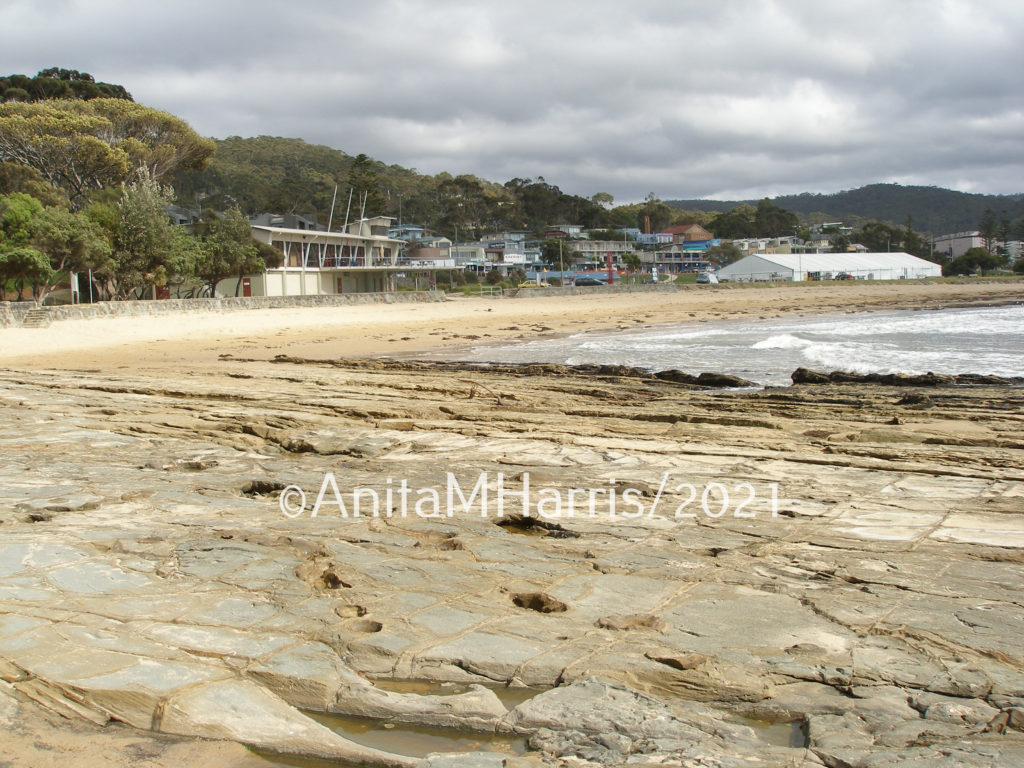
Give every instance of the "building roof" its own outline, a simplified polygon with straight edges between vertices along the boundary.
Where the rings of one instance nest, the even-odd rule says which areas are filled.
[[[677,234],[682,234],[694,229],[705,231],[708,231],[699,224],[693,223],[691,224],[675,225],[667,227],[661,230],[659,233],[676,235]]]
[[[746,268],[743,262],[756,259],[776,265],[782,270],[798,272],[829,272],[907,269],[939,268],[939,265],[903,252],[861,253],[847,253],[794,254],[760,253],[745,257],[723,268],[720,273],[742,274]],[[754,260],[748,264],[756,264]]]
[[[277,235],[279,239],[285,239],[294,242],[346,242],[359,240],[363,241],[384,242],[405,245],[404,241],[379,235],[361,235],[335,231],[322,231],[302,229],[296,229],[259,225],[250,225],[250,229],[268,232],[272,235]]]

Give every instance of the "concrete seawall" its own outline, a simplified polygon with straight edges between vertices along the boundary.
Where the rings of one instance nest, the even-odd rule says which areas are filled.
[[[49,321],[90,319],[127,316],[152,316],[197,313],[219,313],[245,310],[343,306],[349,305],[434,302],[446,300],[444,291],[424,292],[370,293],[273,297],[246,297],[99,302],[93,304],[63,305],[39,307],[33,302],[0,302],[0,328],[21,326],[29,311],[40,310],[46,312]]]

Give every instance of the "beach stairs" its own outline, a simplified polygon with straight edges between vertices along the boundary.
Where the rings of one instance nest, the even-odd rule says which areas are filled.
[[[46,309],[40,308],[37,308],[27,311],[23,318],[22,327],[29,328],[44,328],[50,326],[52,319],[51,315]]]

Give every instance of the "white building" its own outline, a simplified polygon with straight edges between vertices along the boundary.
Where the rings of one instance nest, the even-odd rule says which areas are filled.
[[[218,295],[268,296],[321,295],[394,291],[394,275],[406,267],[398,263],[398,249],[405,244],[387,236],[389,218],[379,217],[350,223],[347,232],[332,232],[259,225],[251,225],[253,237],[277,249],[282,255],[282,265],[260,274],[226,278],[217,284]]]
[[[888,253],[752,254],[724,267],[717,272],[719,279],[738,282],[851,279],[885,280],[941,277],[941,266],[903,252]]]

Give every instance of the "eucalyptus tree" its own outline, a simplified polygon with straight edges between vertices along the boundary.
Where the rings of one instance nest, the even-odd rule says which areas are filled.
[[[125,99],[98,98],[89,100],[58,100],[33,103],[11,102],[0,104],[0,163],[15,163],[34,169],[53,186],[65,192],[74,210],[84,207],[91,192],[129,180],[133,172],[144,169],[157,181],[178,169],[206,167],[215,147],[212,141],[200,136],[184,121],[170,114]]]

